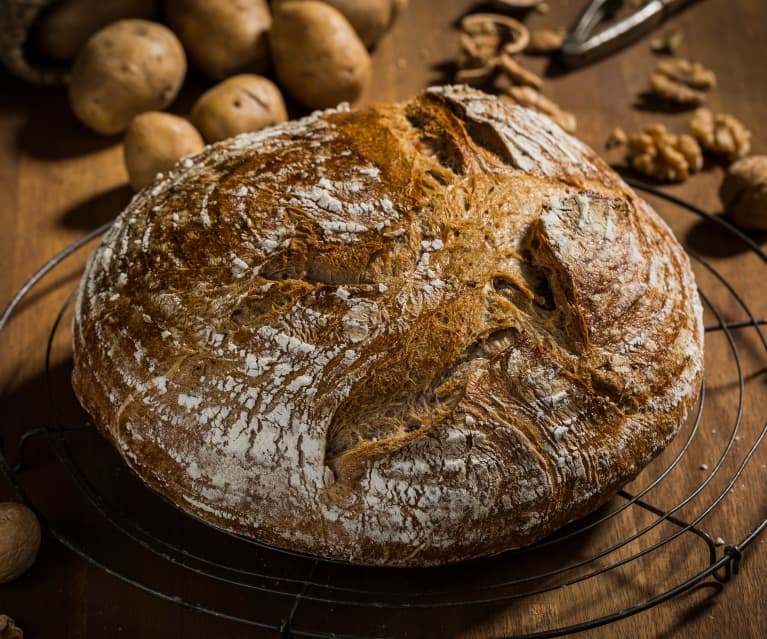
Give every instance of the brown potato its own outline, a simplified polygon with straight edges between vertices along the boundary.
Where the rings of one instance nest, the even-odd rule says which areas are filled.
[[[322,0],[337,9],[346,17],[366,47],[372,47],[388,29],[392,21],[393,13],[392,0]]]
[[[287,0],[274,6],[273,24],[269,36],[274,64],[280,85],[304,105],[313,108],[335,107],[340,102],[356,100],[370,81],[371,71],[371,60],[363,44],[345,17],[333,7],[316,0]]]
[[[39,523],[34,513],[24,505],[11,502],[0,503],[0,584],[9,582],[19,577],[32,566],[36,558],[41,538],[41,531]]]
[[[241,70],[248,69],[258,72],[265,72],[268,66],[267,33],[271,25],[271,16],[265,0],[166,0],[165,12],[168,23],[184,45],[193,64],[210,77],[220,79]]]
[[[157,0],[64,0],[53,4],[44,11],[36,23],[32,39],[37,48],[46,55],[57,60],[68,61],[73,59],[88,39],[99,30],[111,23],[122,19],[133,18],[151,19],[157,12]]]
[[[186,71],[186,62],[182,46],[174,34],[163,25],[142,20],[124,20],[110,24],[90,38],[76,59],[69,88],[70,102],[76,116],[88,127],[102,134],[113,134],[125,130],[135,116],[146,111],[164,109],[172,102],[182,84]]]
[[[204,142],[196,128],[184,118],[167,113],[153,111],[140,114],[134,118],[127,130],[123,144],[124,160],[131,184],[137,190],[143,188],[152,182],[158,173],[166,172],[185,156],[196,154],[203,150]]]
[[[231,77],[210,89],[200,97],[193,108],[190,118],[208,143],[231,137],[240,133],[254,131],[283,122],[288,118],[282,95],[276,85],[266,78],[256,75],[244,74]]]

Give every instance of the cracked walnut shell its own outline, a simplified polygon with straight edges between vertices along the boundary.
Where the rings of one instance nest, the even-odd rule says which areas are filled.
[[[767,154],[743,158],[733,163],[729,168],[720,188],[719,195],[724,205],[727,216],[736,224],[745,228],[767,231]]]
[[[685,180],[689,174],[702,168],[703,160],[701,149],[697,142],[692,136],[685,134],[677,136],[671,133],[662,124],[655,124],[646,127],[643,132],[633,134],[628,137],[626,158],[631,167],[643,174],[658,180],[668,182]]]
[[[690,122],[691,131],[705,149],[719,155],[723,155],[730,161],[745,157],[750,152],[751,133],[738,119],[729,114],[714,114],[709,108],[701,108],[695,112]]]
[[[650,79],[650,87],[653,93],[659,97],[683,105],[698,106],[706,100],[706,91],[716,86],[716,77],[714,72],[704,67],[699,63],[680,58],[659,61]]]
[[[507,16],[489,13],[478,13],[465,16],[461,22],[462,33],[460,37],[461,51],[458,62],[459,68],[479,67],[487,65],[499,54],[502,48],[515,53],[523,51],[529,43],[529,30],[520,22]]]

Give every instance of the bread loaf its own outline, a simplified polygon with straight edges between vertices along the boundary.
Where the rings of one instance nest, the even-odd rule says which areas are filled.
[[[134,198],[90,258],[82,280],[74,321],[74,389],[99,428],[146,483],[203,521],[277,546],[357,563],[423,566],[492,554],[537,540],[601,505],[643,468],[675,436],[697,395],[702,369],[702,311],[688,260],[666,225],[596,154],[543,116],[465,87],[437,87],[401,104],[379,104],[352,111],[340,108],[218,143],[185,160]]]

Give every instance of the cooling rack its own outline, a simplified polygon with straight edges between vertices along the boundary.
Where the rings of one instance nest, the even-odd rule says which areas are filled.
[[[767,349],[763,320],[757,317],[733,280],[710,260],[689,248],[706,314],[706,376],[692,414],[673,443],[636,479],[600,510],[534,545],[489,558],[441,568],[411,570],[358,567],[273,548],[208,526],[183,512],[143,485],[95,430],[71,392],[71,262],[79,264],[109,225],[104,225],[72,245],[48,262],[21,288],[0,317],[0,340],[6,340],[20,314],[29,313],[56,288],[50,281],[70,281],[70,292],[56,315],[45,321],[47,337],[32,345],[44,371],[20,401],[33,397],[46,404],[46,418],[37,426],[0,423],[0,468],[21,499],[30,506],[56,539],[99,568],[147,592],[195,610],[292,637],[381,638],[409,635],[446,636],[461,629],[481,629],[489,637],[499,637],[493,621],[500,616],[515,629],[513,636],[528,639],[560,636],[615,622],[697,589],[722,590],[739,570],[742,556],[767,526],[767,511],[753,520],[737,516],[737,495],[764,470],[767,407],[763,364]],[[750,238],[718,217],[642,183],[629,182],[655,200],[656,208],[668,221],[687,215],[702,220],[749,254],[753,267],[767,274],[767,256]],[[70,278],[59,275],[70,267]]]

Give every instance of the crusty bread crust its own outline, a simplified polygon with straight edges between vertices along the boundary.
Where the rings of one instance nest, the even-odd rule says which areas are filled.
[[[340,108],[210,146],[137,195],[89,260],[78,297],[74,325],[74,389],[97,425],[149,485],[204,521],[282,547],[365,564],[431,565],[491,554],[540,539],[601,504],[638,473],[675,435],[694,401],[702,374],[702,311],[688,259],[663,221],[592,152],[542,116],[465,87],[439,87],[402,104],[374,105],[354,112]]]

